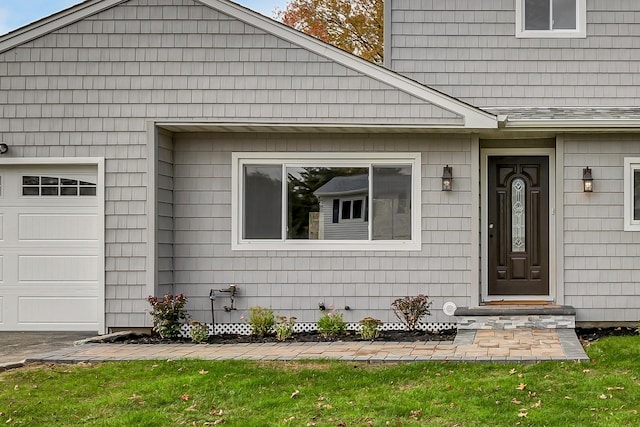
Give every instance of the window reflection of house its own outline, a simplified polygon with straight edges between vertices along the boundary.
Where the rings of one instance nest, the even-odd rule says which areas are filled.
[[[359,175],[334,177],[324,185],[316,190],[313,194],[319,199],[320,209],[319,219],[320,223],[320,232],[319,239],[338,240],[368,240],[368,206],[369,178],[367,173]]]
[[[369,232],[369,174],[335,177],[314,192],[320,203],[319,228],[321,230],[320,239],[342,240],[367,240]],[[411,186],[411,168],[401,167],[374,167],[372,190],[373,194],[371,208],[373,213],[372,226],[372,240],[394,240],[411,238],[410,192]]]

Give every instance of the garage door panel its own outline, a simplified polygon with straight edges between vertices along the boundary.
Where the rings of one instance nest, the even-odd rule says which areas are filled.
[[[0,165],[0,177],[2,188],[0,199],[0,309],[0,330],[97,330],[102,318],[104,271],[102,264],[104,231],[103,222],[104,207],[102,197],[103,191],[98,188],[98,171],[97,166],[59,163],[54,165],[22,164]]]
[[[56,324],[82,324],[95,323],[96,314],[94,309],[97,305],[97,298],[77,297],[79,298],[59,297],[18,297],[18,321],[20,324],[43,323],[54,326],[53,331]]]
[[[43,241],[97,241],[97,237],[96,232],[98,224],[98,219],[97,215],[57,214],[23,214],[19,216],[19,241],[26,241],[34,240]]]
[[[36,281],[41,282],[78,282],[97,281],[98,258],[95,256],[18,256],[18,280],[21,282]]]

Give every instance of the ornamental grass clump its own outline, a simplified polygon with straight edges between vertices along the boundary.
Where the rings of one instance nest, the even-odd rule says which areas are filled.
[[[416,330],[421,318],[430,314],[429,307],[432,305],[427,296],[421,294],[413,297],[408,296],[403,298],[399,298],[393,301],[391,306],[397,318],[403,322],[408,330],[412,331]]]
[[[153,330],[159,333],[161,337],[165,338],[174,339],[180,337],[180,330],[182,323],[188,319],[189,315],[185,307],[187,300],[184,294],[173,295],[168,293],[161,299],[151,295],[147,299],[153,309],[150,311],[154,325]]]
[[[272,310],[258,306],[254,306],[249,308],[249,318],[248,322],[252,330],[252,334],[261,337],[265,336],[271,333],[275,324],[275,318]]]
[[[292,336],[296,319],[296,317],[292,316],[287,319],[287,317],[283,315],[278,315],[278,323],[276,323],[274,327],[276,335],[276,339],[279,341],[284,341]]]
[[[343,318],[343,314],[333,311],[328,312],[323,312],[323,313],[317,323],[317,328],[319,333],[326,338],[335,338],[342,335],[346,335],[346,329],[347,325]]]
[[[366,317],[360,321],[361,328],[359,332],[360,335],[363,340],[369,340],[374,341],[379,335],[379,326],[383,324],[380,320],[370,317]]]

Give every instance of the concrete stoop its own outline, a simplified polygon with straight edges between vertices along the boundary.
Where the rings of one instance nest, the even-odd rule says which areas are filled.
[[[487,305],[475,307],[460,307],[455,312],[458,330],[499,330],[524,328],[529,329],[575,329],[576,308],[570,306],[548,305]]]

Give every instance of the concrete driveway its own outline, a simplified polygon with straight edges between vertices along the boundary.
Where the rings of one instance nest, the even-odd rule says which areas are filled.
[[[72,347],[75,341],[98,335],[92,332],[0,332],[0,366],[20,362],[28,357],[45,353],[63,348]]]

